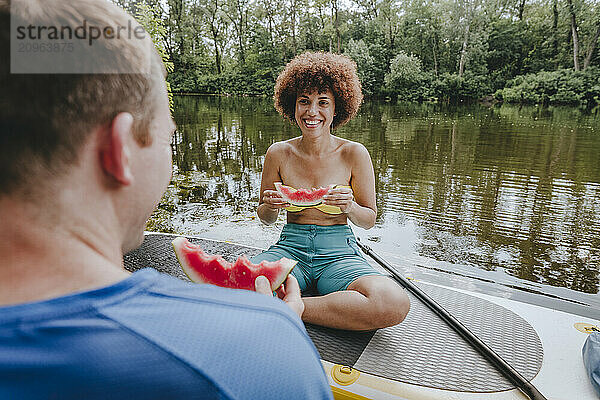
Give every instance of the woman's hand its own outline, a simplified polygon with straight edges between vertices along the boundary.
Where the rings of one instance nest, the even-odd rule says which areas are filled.
[[[263,194],[262,203],[266,205],[269,208],[273,210],[277,210],[288,207],[291,205],[283,199],[280,193],[275,190],[264,190]]]
[[[339,207],[343,213],[349,213],[355,203],[354,200],[353,192],[351,188],[345,188],[344,187],[331,189],[323,198],[325,204]]]

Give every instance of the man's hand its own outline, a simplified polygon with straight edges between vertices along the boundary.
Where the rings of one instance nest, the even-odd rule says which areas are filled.
[[[301,298],[301,294],[298,282],[294,276],[290,274],[287,278],[286,282],[279,287],[276,291],[278,297],[284,301],[287,305],[301,317],[304,311],[304,303]]]
[[[304,304],[300,295],[300,289],[296,278],[292,275],[288,275],[287,280],[276,291],[277,296],[282,300],[301,318],[304,311]],[[255,279],[255,288],[256,292],[270,296],[272,296],[272,293],[269,281],[267,278],[261,275]]]

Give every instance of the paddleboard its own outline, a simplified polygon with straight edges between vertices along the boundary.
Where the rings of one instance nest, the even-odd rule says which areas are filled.
[[[336,399],[404,399],[408,400],[469,399],[526,399],[524,395],[437,316],[411,295],[411,311],[403,323],[392,327],[366,332],[345,331],[306,324],[307,331],[319,352],[333,392]],[[413,282],[445,308],[540,390],[548,399],[573,400],[598,399],[586,375],[580,351],[587,336],[595,328],[600,329],[600,321],[517,301],[424,282]],[[124,256],[125,267],[131,271],[147,267],[187,280],[176,259],[171,243],[175,235],[167,234],[147,233],[141,247]],[[232,262],[242,254],[250,256],[260,253],[262,249],[216,240],[188,237],[192,242],[200,244],[206,252],[220,255]]]

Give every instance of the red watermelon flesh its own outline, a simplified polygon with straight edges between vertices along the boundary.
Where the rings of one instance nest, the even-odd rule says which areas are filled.
[[[323,197],[328,193],[330,189],[332,189],[337,185],[331,184],[326,187],[322,187],[315,189],[303,189],[305,188],[296,189],[292,187],[284,185],[280,182],[275,182],[275,188],[281,195],[284,200],[293,205],[303,207],[317,205],[323,203]]]
[[[258,264],[253,264],[244,256],[239,257],[233,265],[219,255],[211,255],[204,253],[200,246],[189,242],[185,237],[177,237],[172,243],[178,259],[183,270],[192,281],[198,283],[206,283],[229,288],[255,290],[255,279],[262,274],[269,280],[273,292],[280,287],[294,267],[297,261],[284,258],[274,262],[264,261]]]

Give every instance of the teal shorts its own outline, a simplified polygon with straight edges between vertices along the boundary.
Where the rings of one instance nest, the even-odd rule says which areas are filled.
[[[292,272],[298,281],[302,292],[315,291],[322,295],[346,289],[355,280],[360,277],[370,275],[383,275],[371,266],[361,253],[351,228],[347,225],[320,226],[288,223],[284,227],[277,243],[272,246],[266,251],[252,258],[253,264],[264,260],[275,261],[284,257],[298,261]]]

